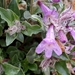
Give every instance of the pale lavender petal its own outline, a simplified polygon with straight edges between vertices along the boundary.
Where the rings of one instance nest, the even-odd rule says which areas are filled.
[[[52,24],[46,34],[46,38],[42,40],[44,40],[47,44],[52,44],[55,40],[55,38],[53,29],[53,25]]]
[[[36,48],[35,52],[38,54],[42,53],[44,50],[44,46],[45,48],[46,42],[44,41],[42,41]]]
[[[45,5],[40,1],[37,2],[37,3],[40,7],[42,11],[44,14],[45,15],[47,13],[51,14],[52,10],[51,10]]]
[[[47,58],[51,58],[53,49],[51,47],[50,45],[50,47],[46,47],[45,54],[45,55]]]
[[[57,18],[58,14],[56,11],[57,10],[52,10],[50,9],[40,1],[37,1],[37,3],[40,7],[45,17],[47,17],[51,15],[55,15]]]
[[[58,18],[58,14],[59,15],[57,11],[56,10],[52,10],[51,15],[51,16],[55,16],[53,17]]]
[[[68,41],[66,35],[65,34],[61,29],[58,33],[58,37],[61,42],[64,43]]]
[[[50,25],[50,18],[46,16],[43,17],[43,22],[45,23],[45,27],[46,26]]]
[[[62,51],[60,47],[55,40],[53,51],[58,55],[58,56],[62,54]]]
[[[46,34],[46,39],[48,39],[48,41],[55,40],[55,37],[53,28],[54,28],[52,24]]]

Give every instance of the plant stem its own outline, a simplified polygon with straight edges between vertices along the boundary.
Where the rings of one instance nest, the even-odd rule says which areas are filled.
[[[7,7],[6,0],[3,0],[3,5],[5,9]]]
[[[30,7],[30,12],[32,15],[33,11],[33,4],[34,0],[31,0]]]

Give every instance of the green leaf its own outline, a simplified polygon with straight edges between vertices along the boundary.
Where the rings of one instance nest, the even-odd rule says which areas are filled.
[[[33,14],[37,14],[42,12],[39,6],[35,6],[37,7],[33,7]]]
[[[65,53],[62,53],[62,55],[60,55],[60,57],[54,53],[53,52],[53,56],[60,59],[65,61],[69,61],[68,57],[67,56]]]
[[[14,54],[13,57],[10,58],[10,61],[14,66],[21,67],[21,62],[20,64],[19,58],[17,54]]]
[[[55,68],[58,73],[62,75],[70,75],[69,71],[66,65],[66,62],[64,61],[59,61],[55,63]]]
[[[6,44],[7,46],[11,44],[17,37],[17,35],[13,35],[11,36],[8,34],[6,34]]]
[[[26,72],[28,71],[28,63],[27,59],[24,59],[21,64],[22,64],[23,71]]]
[[[21,68],[17,75],[25,75],[22,69]]]
[[[28,67],[31,71],[36,71],[38,68],[36,63],[32,64],[29,64]]]
[[[27,19],[31,18],[31,13],[30,15],[29,11],[25,11],[24,14],[24,18]]]
[[[75,65],[75,60],[70,60],[71,63],[74,67]]]
[[[18,33],[17,36],[17,40],[18,40],[23,43],[24,41],[24,37],[22,33]]]
[[[14,21],[17,20],[19,20],[19,18],[13,11],[9,9],[5,9],[0,7],[0,12],[1,18],[7,22],[9,26],[12,26]]]
[[[9,46],[7,50],[7,53],[11,59],[13,59],[16,63],[17,59],[21,61],[24,57],[25,54],[24,53],[24,52],[17,49],[16,47],[13,46]],[[14,58],[16,56],[16,58]],[[16,59],[16,61],[14,59]],[[13,59],[14,58],[14,59]]]
[[[8,63],[3,63],[2,65],[6,75],[13,75],[17,74],[20,70],[20,68],[14,66]]]
[[[7,50],[7,54],[8,53],[10,58],[11,58],[15,55],[13,54],[17,54],[18,57],[20,55],[20,51],[15,47],[13,46],[9,46]]]
[[[0,44],[2,47],[6,47],[6,41],[4,39],[0,39]]]
[[[11,3],[10,3],[8,8],[10,9],[19,16],[20,16],[20,12],[18,8],[18,5],[16,0],[12,0]]]
[[[7,49],[7,53],[10,54],[17,50],[17,47],[13,46],[9,46]]]
[[[28,36],[32,36],[32,34],[36,34],[40,32],[41,32],[41,27],[38,25],[32,25],[26,21],[22,23],[26,26],[26,30],[22,32],[24,33],[23,34],[27,35]]]
[[[31,48],[27,54],[26,57],[29,63],[34,63],[34,60],[36,56],[36,54],[34,50],[36,49],[32,48]]]
[[[4,7],[3,6],[4,1],[2,0],[0,0],[0,7]]]
[[[38,22],[42,28],[43,25],[41,24],[43,24],[42,21],[41,17],[37,15],[31,15],[31,19],[35,20],[33,21],[38,21]]]

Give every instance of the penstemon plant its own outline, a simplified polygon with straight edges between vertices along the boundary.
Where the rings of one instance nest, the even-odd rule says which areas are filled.
[[[0,0],[0,75],[75,75],[75,0]]]

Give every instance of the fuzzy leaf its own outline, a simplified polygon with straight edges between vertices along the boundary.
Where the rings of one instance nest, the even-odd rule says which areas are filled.
[[[18,40],[23,43],[24,41],[24,37],[22,33],[18,33],[17,36],[17,40]]]
[[[29,11],[25,11],[24,14],[24,18],[27,19],[31,18],[31,13],[30,15]]]
[[[36,34],[40,32],[41,32],[41,27],[38,25],[32,25],[26,21],[22,23],[25,25],[26,29],[27,30],[23,31],[23,35],[24,34],[28,36],[32,36],[32,34]]]
[[[55,63],[55,68],[59,74],[64,75],[70,75],[68,68],[67,69],[66,62],[64,61],[60,61]]]
[[[28,71],[28,63],[27,59],[24,59],[21,64],[22,64],[23,71],[26,72]]]
[[[32,48],[31,48],[27,54],[26,57],[28,61],[28,62],[33,64],[34,62],[34,60],[36,56],[36,54],[34,50],[36,49]]]
[[[17,1],[16,0],[12,0],[11,3],[10,3],[8,8],[12,10],[14,12],[19,16],[20,16],[20,12],[18,8]]]
[[[17,75],[25,75],[22,69],[21,68]]]
[[[37,68],[37,64],[33,63],[35,64],[30,64],[28,65],[30,70],[32,71],[36,71],[38,67]]]
[[[0,7],[0,12],[1,18],[7,22],[9,26],[12,26],[14,21],[19,19],[19,18],[13,11],[9,9],[5,9]]]
[[[6,44],[7,46],[11,44],[17,37],[17,35],[13,35],[11,36],[8,34],[6,34]]]
[[[17,74],[20,70],[19,68],[12,65],[8,63],[3,63],[2,65],[6,75],[13,75]]]
[[[68,57],[67,56],[65,53],[62,53],[62,55],[60,55],[60,57],[54,53],[53,52],[53,56],[60,59],[65,61],[69,61]]]

